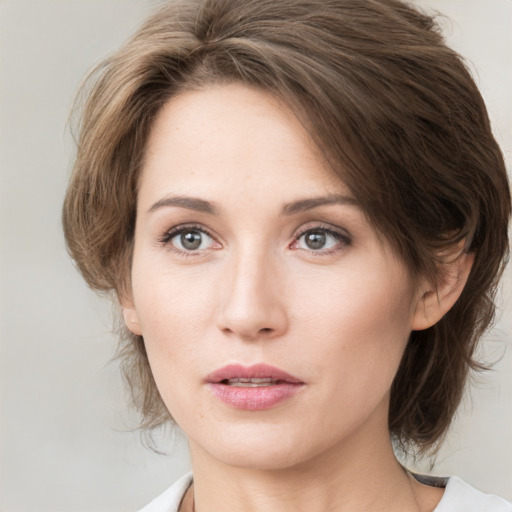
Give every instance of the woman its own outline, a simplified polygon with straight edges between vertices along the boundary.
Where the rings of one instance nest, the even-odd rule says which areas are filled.
[[[480,368],[473,356],[477,342],[494,317],[493,297],[508,249],[507,228],[511,208],[509,187],[502,156],[492,135],[482,98],[458,55],[445,46],[432,19],[395,0],[196,0],[169,4],[156,13],[122,49],[104,64],[84,106],[76,163],[64,206],[64,226],[69,249],[88,283],[95,289],[115,291],[127,329],[122,350],[126,374],[147,429],[175,420],[188,437],[193,471],[144,509],[206,512],[219,510],[400,511],[512,510],[505,499],[484,495],[454,477],[444,481],[411,475],[397,461],[393,449],[418,454],[432,453],[442,439],[458,406],[469,370]]]

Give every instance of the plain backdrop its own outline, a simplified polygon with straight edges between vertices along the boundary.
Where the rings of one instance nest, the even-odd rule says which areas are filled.
[[[0,0],[0,463],[0,510],[6,512],[67,512],[134,511],[158,494],[189,468],[184,440],[162,435],[158,447],[168,455],[157,454],[141,446],[139,434],[133,430],[137,418],[127,410],[116,362],[111,362],[116,341],[111,331],[111,306],[88,290],[66,253],[60,223],[61,204],[72,163],[73,146],[66,120],[80,79],[93,64],[118,47],[156,5],[152,0]],[[486,338],[481,356],[488,361],[498,361],[493,371],[478,376],[432,471],[437,474],[457,474],[479,488],[512,499],[512,280],[509,268],[500,301],[502,313],[496,327]],[[422,0],[417,3],[443,11],[449,18],[442,22],[449,43],[465,56],[486,98],[496,134],[510,167],[512,143],[512,0]],[[427,471],[428,461],[419,470]]]

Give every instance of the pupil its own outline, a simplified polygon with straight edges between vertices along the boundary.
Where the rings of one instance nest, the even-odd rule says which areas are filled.
[[[320,249],[325,245],[326,241],[326,237],[325,233],[319,232],[312,232],[306,235],[306,245],[311,249]]]
[[[181,234],[181,242],[183,247],[187,249],[194,250],[199,248],[202,242],[201,238],[201,234],[197,231],[192,231]]]

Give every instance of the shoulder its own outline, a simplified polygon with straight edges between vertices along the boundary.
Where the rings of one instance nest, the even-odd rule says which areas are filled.
[[[447,481],[445,491],[443,497],[434,512],[512,512],[512,504],[506,500],[497,496],[484,493],[476,489],[457,477],[450,477]]]
[[[138,511],[140,512],[177,512],[182,499],[192,482],[192,473],[188,473],[175,482],[173,485],[143,508]]]

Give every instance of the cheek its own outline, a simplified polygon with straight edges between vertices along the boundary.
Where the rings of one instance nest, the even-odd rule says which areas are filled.
[[[382,300],[382,294],[373,289],[374,294],[352,294],[349,298],[342,292],[328,294],[329,300],[323,301],[324,310],[317,305],[313,310],[309,310],[308,324],[309,340],[314,339],[314,343],[304,346],[300,358],[308,362],[317,399],[315,403],[321,404],[321,423],[327,437],[337,438],[348,434],[362,425],[369,418],[380,416],[382,425],[386,425],[389,392],[405,348],[409,334],[407,326],[407,308],[399,302],[394,304]],[[315,431],[318,422],[312,413],[310,430]]]
[[[368,338],[386,338],[388,333],[394,339],[397,334],[401,340],[410,332],[413,308],[413,288],[407,275],[400,269],[381,268],[369,262],[367,266],[363,265],[359,268],[351,267],[344,268],[322,280],[302,278],[293,295],[298,317],[313,328],[338,331],[340,342],[353,342],[355,337],[361,337],[362,342],[367,336],[362,337],[363,332],[375,335]]]
[[[352,269],[322,283],[322,293],[317,294],[316,300],[311,300],[310,290],[303,288],[298,290],[296,294],[298,318],[301,318],[301,326],[307,332],[306,339],[315,340],[304,347],[303,358],[324,361],[323,370],[331,369],[332,378],[343,382],[344,389],[370,392],[370,388],[375,388],[380,393],[389,387],[398,367],[409,336],[412,316],[413,290],[407,275],[399,272],[386,273],[375,266],[375,272]],[[388,279],[385,275],[394,275],[395,279]],[[331,389],[341,389],[337,386]]]
[[[167,331],[176,333],[192,330],[211,316],[210,310],[214,302],[212,295],[215,289],[213,276],[193,266],[182,268],[170,265],[165,259],[165,254],[152,257],[141,254],[139,258],[134,259],[132,276],[134,301],[143,333],[152,338],[156,338]],[[172,340],[168,338],[167,343]]]
[[[148,299],[139,310],[142,331],[147,355],[154,381],[164,403],[170,414],[180,426],[183,422],[183,413],[190,414],[184,404],[190,403],[190,393],[195,391],[192,386],[194,382],[190,377],[200,365],[199,354],[194,348],[201,337],[200,328],[197,319],[201,318],[197,302],[180,299],[180,292],[174,288],[171,292],[166,287],[157,289],[148,286]],[[200,410],[194,410],[194,415],[200,414]]]
[[[187,271],[171,271],[163,264],[142,257],[134,260],[133,271],[133,292],[135,305],[151,368],[159,389],[172,387],[174,381],[194,367],[199,354],[197,350],[193,350],[205,337],[207,327],[211,325],[214,301],[212,294],[216,288],[195,272]]]

